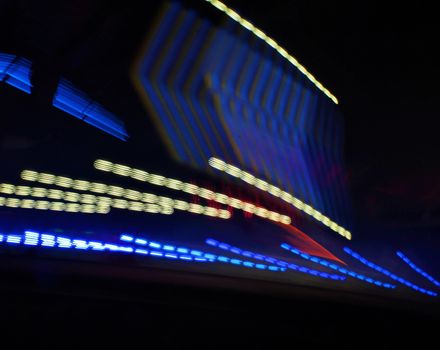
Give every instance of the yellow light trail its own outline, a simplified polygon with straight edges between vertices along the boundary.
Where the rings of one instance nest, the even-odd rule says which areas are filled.
[[[116,186],[76,179],[28,170],[24,170],[21,174],[22,180],[30,181],[67,188],[72,188],[81,191],[87,191],[100,194],[105,194],[117,197],[121,197],[131,200],[157,204],[161,206],[174,208],[178,210],[187,211],[196,214],[206,215],[212,217],[218,217],[224,219],[229,219],[231,215],[228,210],[214,208],[184,201],[156,195]]]
[[[273,39],[266,35],[265,33],[250,22],[242,17],[236,12],[227,6],[219,0],[205,0],[218,9],[223,12],[232,19],[248,30],[265,42],[274,49],[283,57],[287,60],[303,74],[321,91],[328,97],[336,104],[338,104],[337,98],[327,89],[303,66],[291,55],[283,48]]]
[[[217,158],[211,157],[209,160],[209,165],[216,169],[224,172],[249,184],[276,197],[277,197],[290,204],[314,218],[342,236],[350,240],[351,238],[351,232],[340,226],[311,206],[306,204],[297,198],[275,186],[270,184],[263,180],[257,178],[253,175],[240,169]]]
[[[145,204],[141,202],[133,201],[102,196],[96,196],[88,194],[81,194],[76,192],[66,191],[62,191],[57,189],[23,186],[17,186],[10,184],[2,183],[0,186],[0,193],[7,194],[13,194],[17,196],[26,196],[62,200],[67,202],[71,202],[89,204],[95,204],[99,207],[111,207],[119,209],[124,209],[132,211],[166,214],[168,215],[173,213],[174,211],[172,207],[168,205],[163,206],[158,204]]]
[[[95,168],[102,171],[109,172],[122,176],[130,177],[136,180],[181,191],[223,204],[254,214],[260,217],[285,224],[290,224],[292,220],[288,216],[248,203],[241,200],[221,193],[217,193],[208,189],[189,183],[155,174],[152,174],[142,170],[129,167],[129,166],[113,163],[109,161],[99,159],[94,162]]]
[[[83,213],[92,214],[96,213],[101,214],[107,214],[111,208],[108,206],[99,206],[88,204],[69,203],[54,201],[39,200],[25,199],[21,199],[10,197],[5,197],[1,196],[0,199],[0,207],[3,206],[12,208],[31,209],[46,210],[62,212],[77,213]]]

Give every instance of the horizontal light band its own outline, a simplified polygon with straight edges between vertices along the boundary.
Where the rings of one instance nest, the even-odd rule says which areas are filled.
[[[350,240],[351,238],[351,233],[331,220],[315,209],[288,193],[275,186],[272,185],[263,180],[257,178],[251,174],[242,170],[215,157],[211,157],[209,160],[209,165],[216,169],[224,172],[243,181],[284,201],[290,204],[314,218],[342,236]]]
[[[78,213],[103,214],[107,214],[110,210],[109,206],[102,206],[87,204],[68,203],[55,201],[36,200],[26,199],[21,199],[9,197],[0,197],[0,207],[3,206],[12,208],[31,209],[46,210],[62,212]]]
[[[175,209],[224,219],[229,219],[231,215],[227,210],[214,208],[200,205],[180,200],[175,200],[167,197],[159,196],[149,193],[140,192],[135,190],[99,183],[80,180],[44,173],[28,170],[24,170],[21,174],[22,180],[37,182],[67,188],[72,188],[81,191],[89,191],[94,193],[112,195],[110,196],[121,197],[132,200],[137,200],[143,202],[157,204],[166,207],[171,207]]]
[[[400,283],[421,293],[426,294],[432,296],[437,296],[438,293],[427,290],[416,285],[396,275],[374,263],[364,258],[359,254],[345,246],[344,251],[351,256],[365,265],[379,272]]]
[[[13,194],[20,196],[25,196],[45,198],[64,200],[64,201],[71,202],[89,204],[95,204],[99,207],[111,207],[119,209],[124,209],[132,211],[166,214],[172,214],[174,211],[171,206],[154,204],[149,203],[147,204],[140,202],[101,196],[97,196],[77,193],[78,192],[63,191],[55,189],[51,189],[25,186],[15,186],[11,184],[2,183],[0,186],[0,193]]]
[[[196,185],[178,180],[164,177],[160,175],[152,174],[142,170],[129,167],[128,166],[114,163],[104,160],[96,160],[94,163],[95,168],[102,171],[109,172],[122,176],[129,177],[139,181],[146,182],[159,186],[164,186],[176,190],[181,191],[223,204],[245,211],[270,220],[290,225],[291,221],[290,217],[268,210],[226,195],[221,193],[216,193],[208,189],[200,187]]]
[[[336,280],[346,280],[345,276],[335,274],[331,274],[309,268],[291,263],[271,257],[241,249],[222,242],[220,242],[211,238],[207,238],[205,242],[209,245],[243,256],[257,260],[262,260],[267,262],[273,264],[286,268],[314,276]]]
[[[395,253],[398,256],[406,263],[415,271],[430,281],[435,285],[438,287],[440,287],[440,282],[439,282],[433,277],[421,269],[410,260],[406,255],[399,251]]]
[[[313,84],[336,104],[338,104],[337,98],[327,89],[310,73],[292,56],[273,39],[266,35],[263,31],[256,27],[250,22],[242,17],[236,12],[230,8],[220,1],[216,0],[206,0],[211,4],[218,9],[223,12],[236,22],[251,32],[259,38],[264,41],[275,50],[295,67],[310,80]]]
[[[302,258],[332,269],[341,273],[375,285],[389,289],[393,289],[397,286],[391,284],[382,282],[366,276],[344,268],[339,266],[335,264],[308,254],[302,252],[297,249],[292,247],[285,243],[281,244],[281,248],[289,251]]]
[[[49,234],[42,234],[32,231],[25,231],[25,235],[6,235],[0,234],[0,243],[6,243],[12,245],[16,245],[35,246],[45,248],[71,249],[82,250],[86,250],[96,252],[129,253],[142,255],[146,255],[157,258],[157,257],[175,260],[202,262],[208,262],[208,259],[201,257],[194,257],[184,254],[176,254],[153,250],[141,249],[131,246],[123,246],[111,243],[96,241],[88,241],[78,238],[65,237]]]
[[[285,272],[286,268],[285,267],[281,267],[270,265],[256,263],[249,261],[245,261],[224,256],[220,256],[210,253],[206,253],[201,251],[188,248],[184,247],[178,247],[174,245],[169,244],[165,244],[157,241],[150,241],[144,237],[140,238],[125,234],[119,236],[122,241],[144,246],[151,247],[157,250],[163,250],[169,252],[174,252],[188,254],[196,257],[208,259],[210,261],[214,262],[214,261],[222,263],[229,263],[233,265],[241,266],[249,268],[255,268],[260,270],[279,271]]]

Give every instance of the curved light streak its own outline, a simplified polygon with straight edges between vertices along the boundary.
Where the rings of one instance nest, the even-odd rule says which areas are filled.
[[[266,34],[250,22],[242,17],[236,12],[230,8],[226,6],[223,2],[216,0],[205,0],[215,7],[224,13],[236,22],[249,31],[265,42],[279,53],[283,57],[288,61],[310,80],[313,84],[336,104],[338,104],[338,99],[327,89],[303,66],[291,55],[273,39]]]
[[[256,178],[255,176],[217,158],[211,157],[209,160],[209,165],[216,169],[224,172],[243,181],[284,201],[292,205],[296,208],[311,216],[345,238],[351,240],[351,232],[340,226],[317,210],[301,201],[301,200],[273,185],[272,185],[261,179]]]

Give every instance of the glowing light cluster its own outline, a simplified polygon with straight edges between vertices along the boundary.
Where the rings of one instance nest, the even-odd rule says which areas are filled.
[[[32,86],[31,79],[31,62],[24,58],[13,55],[8,54],[0,53],[0,82],[3,81],[12,86],[20,90],[29,94],[31,93]]]
[[[344,250],[345,252],[365,265],[379,272],[400,283],[421,293],[426,294],[432,296],[437,296],[438,293],[427,290],[416,285],[402,278],[383,268],[378,265],[371,262],[349,248],[345,246]]]
[[[110,210],[109,205],[101,206],[86,204],[69,203],[54,201],[39,200],[25,199],[21,199],[10,197],[0,197],[0,207],[3,206],[12,208],[31,209],[46,210],[62,212],[79,213],[87,213],[92,214],[96,213],[101,214],[107,214]]]
[[[49,189],[37,187],[21,186],[15,186],[11,184],[2,183],[0,186],[0,193],[13,194],[20,196],[27,196],[63,200],[69,202],[91,204],[95,204],[99,207],[111,207],[119,209],[124,209],[132,211],[166,214],[172,214],[174,211],[172,207],[168,205],[149,204],[145,204],[141,202],[124,200],[125,199],[118,199],[102,196],[97,196],[68,191],[63,191],[55,189]]]
[[[270,265],[256,263],[249,261],[245,261],[224,256],[219,256],[214,254],[202,252],[202,251],[191,249],[184,247],[178,247],[174,245],[161,243],[156,241],[150,241],[144,238],[136,237],[129,235],[124,234],[120,236],[121,241],[133,243],[139,245],[151,247],[155,249],[159,249],[168,252],[175,252],[180,253],[189,254],[196,257],[202,257],[207,259],[213,262],[228,263],[233,265],[237,265],[249,268],[255,268],[260,270],[279,271],[284,271],[287,269],[285,267],[281,267]]]
[[[275,186],[270,184],[263,180],[257,178],[253,175],[240,169],[217,158],[211,157],[209,160],[209,165],[218,170],[222,171],[251,185],[276,197],[277,197],[290,204],[314,218],[342,236],[350,240],[351,238],[351,233],[347,230],[337,224],[317,210],[301,201],[297,198]]]
[[[397,255],[414,270],[421,275],[430,281],[438,287],[440,287],[440,282],[439,282],[433,277],[421,269],[416,265],[403,253],[399,251],[395,253],[397,254]]]
[[[290,224],[291,220],[288,216],[253,205],[255,204],[248,203],[236,198],[230,197],[224,194],[215,192],[205,188],[189,183],[183,182],[179,180],[165,177],[160,175],[152,174],[142,170],[129,167],[125,165],[117,164],[104,160],[96,160],[94,163],[95,168],[99,170],[113,173],[121,176],[130,177],[136,180],[153,184],[159,186],[163,186],[172,189],[185,192],[194,195],[223,204],[228,205],[234,208],[242,210],[270,220],[286,224]]]
[[[327,261],[323,259],[318,258],[302,252],[297,249],[292,247],[285,243],[281,244],[281,248],[289,251],[302,258],[332,269],[341,273],[375,285],[385,288],[392,289],[396,287],[391,284],[382,282],[358,273],[349,270]]]
[[[70,82],[63,78],[61,78],[53,99],[53,106],[60,109],[69,114],[121,140],[126,141],[128,137],[124,123],[122,120],[95,101],[82,91],[78,89]]]
[[[74,249],[81,250],[87,250],[97,252],[128,253],[137,254],[145,256],[146,255],[157,258],[163,258],[175,260],[202,262],[208,262],[208,259],[201,257],[195,257],[188,255],[180,254],[164,253],[160,251],[154,250],[138,249],[132,246],[123,246],[111,243],[96,241],[89,241],[78,238],[73,238],[65,237],[49,234],[41,234],[37,232],[29,231],[25,231],[25,235],[6,235],[0,234],[0,243],[6,243],[10,245],[14,245],[37,246],[47,248]]]
[[[225,243],[209,238],[205,242],[209,245],[225,250],[229,251],[235,254],[258,260],[260,260],[286,268],[287,268],[314,276],[336,280],[344,280],[347,279],[343,276],[335,274],[331,274],[301,266],[281,260],[263,255],[258,253],[255,253],[235,247]]]
[[[206,0],[215,7],[226,14],[232,19],[251,32],[259,38],[264,41],[275,50],[283,57],[287,60],[303,74],[320,90],[336,104],[338,104],[337,98],[327,89],[303,66],[291,55],[273,39],[265,34],[264,32],[255,26],[250,22],[242,17],[236,12],[227,6],[219,0]]]
[[[227,210],[214,208],[184,201],[142,192],[117,186],[113,186],[101,183],[91,182],[83,180],[78,180],[66,177],[60,176],[28,170],[24,170],[21,174],[22,180],[32,181],[67,188],[72,188],[81,191],[89,191],[94,193],[112,195],[110,196],[121,197],[132,200],[156,204],[164,209],[155,209],[151,206],[147,206],[150,212],[159,212],[167,214],[171,214],[170,209],[175,209],[190,212],[194,214],[199,214],[226,219],[230,218],[231,214]],[[112,204],[115,208],[126,209],[131,206],[129,202],[118,200],[112,200]],[[137,210],[142,203],[136,204],[131,203],[133,210]]]

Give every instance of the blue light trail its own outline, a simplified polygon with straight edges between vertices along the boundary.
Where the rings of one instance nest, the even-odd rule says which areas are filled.
[[[287,268],[314,276],[336,280],[343,280],[347,279],[343,276],[335,274],[331,274],[301,266],[281,260],[270,257],[260,254],[255,253],[235,247],[225,243],[209,238],[205,242],[209,245],[225,250],[229,251],[235,254],[258,260],[262,260],[272,264],[275,264],[282,267]]]
[[[400,283],[421,293],[426,294],[432,296],[437,296],[438,293],[427,290],[416,285],[404,279],[377,265],[366,259],[359,254],[345,246],[344,251],[351,256],[365,265],[379,272]]]
[[[391,289],[395,288],[396,286],[391,284],[382,282],[358,273],[349,270],[327,261],[323,259],[318,258],[302,252],[297,249],[292,247],[284,242],[280,247],[291,252],[301,257],[306,260],[308,260],[321,265],[328,267],[341,273],[378,286],[381,287]]]

